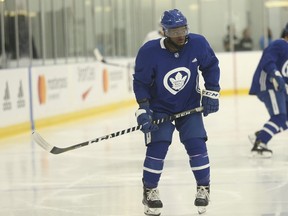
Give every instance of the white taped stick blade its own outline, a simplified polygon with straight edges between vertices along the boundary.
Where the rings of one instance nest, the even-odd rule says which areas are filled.
[[[41,137],[40,134],[35,131],[33,131],[32,136],[33,140],[44,149],[45,149],[45,150],[50,152],[53,148],[53,146],[46,141],[45,142],[44,138]]]
[[[98,48],[95,48],[94,50],[94,54],[97,61],[103,62],[104,60],[104,59]]]

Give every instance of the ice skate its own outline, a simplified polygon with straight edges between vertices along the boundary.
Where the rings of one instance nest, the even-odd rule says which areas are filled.
[[[144,206],[144,212],[146,215],[153,216],[159,216],[161,213],[161,209],[163,206],[162,202],[161,202],[158,189],[156,188],[148,189],[150,188],[143,187],[143,198],[142,202]]]
[[[198,213],[201,214],[205,213],[206,211],[206,207],[208,206],[210,199],[209,195],[210,193],[210,186],[197,186],[197,191],[196,198],[194,202],[194,205],[198,207]]]
[[[265,158],[271,158],[273,153],[272,150],[268,149],[266,144],[262,143],[260,142],[262,141],[255,141],[253,148],[251,149],[251,153],[252,157]]]

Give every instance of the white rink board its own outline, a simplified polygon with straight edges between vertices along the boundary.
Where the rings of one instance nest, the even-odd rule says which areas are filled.
[[[31,70],[32,106],[34,120],[38,120],[64,114],[71,113],[91,108],[95,108],[127,100],[133,100],[134,96],[132,89],[132,78],[134,58],[112,58],[108,60],[109,61],[123,66],[121,67],[114,66],[97,62],[93,62],[73,64],[32,67]],[[30,122],[29,72],[29,68],[0,70],[0,129],[18,124]],[[219,60],[221,73],[220,80],[221,90],[238,90],[249,89],[252,79],[253,74],[260,58],[262,52],[258,51],[250,52],[222,53],[216,53]],[[6,95],[9,89],[9,97]]]
[[[252,81],[253,76],[258,64],[261,57],[261,52],[255,51],[252,51],[248,52],[241,52],[237,53],[236,57],[236,64],[235,71],[234,71],[236,83],[235,82],[235,89],[244,88],[250,88]]]
[[[29,84],[29,79],[28,68],[24,69],[16,69],[0,70],[0,128],[3,127],[22,123],[26,123],[30,121],[30,117]]]
[[[34,119],[43,118],[70,112],[74,109],[71,105],[71,96],[74,93],[70,91],[73,90],[73,83],[71,75],[71,71],[67,70],[67,65],[61,65],[59,66],[50,66],[36,67],[31,69],[32,77],[33,106],[34,115]]]
[[[101,63],[84,63],[82,64],[47,66],[32,68],[32,88],[33,96],[34,118],[36,120],[52,116],[69,113],[81,110],[105,105],[131,99],[133,98],[132,91],[129,87],[129,82],[131,82],[127,69],[103,64]]]
[[[103,65],[103,69],[101,73],[102,77],[101,76],[102,84],[102,91],[100,95],[100,97],[102,101],[102,103],[106,104],[118,102],[125,100],[133,99],[134,97],[134,92],[133,94],[131,85],[132,81],[130,74],[130,71],[126,69],[128,68],[108,65]],[[102,80],[105,80],[104,76],[106,76],[106,88],[103,86],[105,82]],[[104,75],[105,73],[106,71],[106,75]]]

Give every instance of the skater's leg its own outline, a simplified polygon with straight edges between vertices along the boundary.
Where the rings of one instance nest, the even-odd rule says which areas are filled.
[[[166,142],[159,142],[155,143],[152,143],[147,147],[146,156],[144,163],[143,174],[143,199],[142,201],[144,205],[144,213],[147,215],[160,215],[163,205],[160,198],[159,192],[157,188],[162,172],[164,164],[164,160],[168,150],[170,143]]]
[[[194,203],[194,205],[198,207],[198,212],[203,214],[206,210],[206,205],[207,207],[209,203],[210,183],[210,164],[208,155],[207,150],[206,143],[205,139],[201,138],[194,138],[192,139],[186,140],[184,144],[188,155],[189,155],[189,163],[192,171],[195,177],[197,184],[197,190],[196,197]]]
[[[273,137],[275,135],[278,133],[287,129],[286,118],[286,114],[280,114],[276,115],[273,115],[264,125],[257,135],[256,138],[253,148],[251,150],[252,156],[263,157],[268,157],[268,158],[272,156],[272,150],[268,149],[267,145],[268,143]]]
[[[171,122],[167,122],[160,125],[158,130],[151,133],[151,142],[147,146],[143,169],[143,199],[142,201],[144,205],[144,213],[148,215],[160,215],[163,205],[161,201],[158,189],[158,186],[164,165],[164,161],[170,145],[171,144],[172,136],[175,126]],[[164,117],[158,113],[156,117],[159,118]]]
[[[284,92],[280,92],[272,90],[266,92],[262,92],[257,95],[258,99],[264,103],[267,110],[271,118],[265,123],[263,127],[256,135],[254,145],[251,150],[252,156],[261,157],[272,157],[272,150],[268,149],[267,145],[269,141],[273,138],[273,136],[287,129],[287,123],[286,125],[287,117],[287,110],[286,95]]]
[[[196,198],[194,203],[198,208],[198,213],[203,213],[206,211],[206,207],[209,203],[209,197],[210,189],[208,190],[210,183],[210,164],[206,144],[207,136],[202,117],[201,113],[197,113],[183,118],[176,121],[176,127],[179,132],[181,142],[184,144],[187,153],[189,157],[189,163],[192,171],[195,177],[197,184],[197,191]],[[202,190],[198,191],[203,187],[207,193],[203,196]]]
[[[204,139],[200,138],[196,138],[185,141],[184,145],[188,155],[189,155],[189,163],[194,175],[198,186],[206,186],[210,184],[210,167],[209,156],[208,156],[206,144]]]
[[[157,143],[152,143],[147,147],[146,156],[144,161],[143,174],[143,182],[146,187],[151,188],[156,188],[160,179],[162,172],[164,164],[164,160],[166,156],[170,143],[166,142],[155,142]]]

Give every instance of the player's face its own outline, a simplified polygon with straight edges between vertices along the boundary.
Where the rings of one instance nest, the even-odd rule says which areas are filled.
[[[177,37],[170,37],[170,41],[171,39],[176,45],[181,46],[185,44],[186,40],[186,36],[179,36]]]
[[[187,33],[188,35],[188,27],[186,26],[181,27],[172,29],[167,29],[167,31],[165,32],[168,37],[176,44],[180,46],[185,44],[186,38]]]

